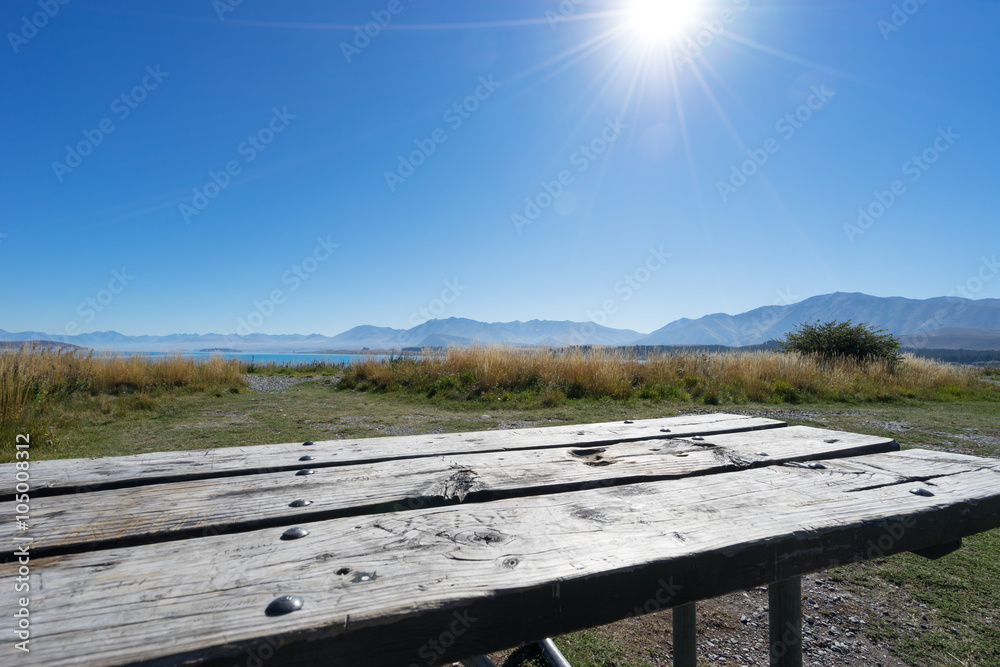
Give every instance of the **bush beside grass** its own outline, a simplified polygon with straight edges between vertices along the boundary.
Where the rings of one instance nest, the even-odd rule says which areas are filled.
[[[639,359],[610,348],[528,351],[504,347],[454,348],[443,355],[426,354],[420,358],[367,359],[346,367],[339,388],[378,392],[398,391],[422,394],[437,400],[515,401],[550,406],[567,399],[605,399],[626,400],[636,398],[717,405],[747,403],[858,402],[889,402],[911,399],[939,401],[976,400],[1000,400],[1000,389],[980,380],[980,370],[906,356],[896,362],[889,360],[860,361],[843,357],[824,359],[808,354],[767,352],[698,354],[694,353],[665,354]]]
[[[900,343],[894,336],[883,329],[876,329],[864,323],[854,324],[849,320],[845,322],[830,321],[823,323],[818,322],[801,324],[798,329],[788,333],[780,345],[783,350],[818,357],[827,361],[839,359],[850,359],[860,363],[871,362],[883,362],[894,368],[903,358],[899,351]]]

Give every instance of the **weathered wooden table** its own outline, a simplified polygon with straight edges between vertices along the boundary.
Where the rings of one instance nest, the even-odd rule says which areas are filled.
[[[31,461],[27,474],[29,503],[14,498],[17,471],[12,463],[0,467],[8,548],[0,589],[6,639],[0,664],[22,665],[436,665],[639,614],[674,607],[676,664],[694,664],[694,602],[750,587],[771,585],[771,661],[791,665],[801,659],[798,576],[843,564],[910,550],[935,558],[957,547],[962,537],[1000,526],[1000,460],[918,450],[901,452],[891,439],[781,424],[774,420],[717,414],[609,424],[230,448],[75,461]]]

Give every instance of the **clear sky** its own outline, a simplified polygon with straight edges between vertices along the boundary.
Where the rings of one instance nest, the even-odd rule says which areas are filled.
[[[960,284],[974,298],[1000,297],[1000,280],[982,266],[998,252],[1000,109],[1000,3],[984,0],[721,0],[645,5],[637,0],[359,0],[350,2],[241,0],[4,0],[0,4],[2,105],[0,109],[0,329],[58,333],[115,330],[128,334],[233,333],[243,319],[257,332],[335,334],[361,323],[406,328],[430,316],[497,320],[588,320],[648,332],[679,317],[745,310],[839,290],[916,298],[948,295]]]

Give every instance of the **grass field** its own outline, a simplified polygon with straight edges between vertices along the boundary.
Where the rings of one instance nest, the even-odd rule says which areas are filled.
[[[880,369],[811,367],[802,359],[697,355],[640,364],[633,360],[600,358],[600,364],[621,364],[614,372],[587,367],[587,360],[568,355],[550,355],[521,371],[504,355],[387,362],[384,366],[320,367],[289,373],[305,381],[278,392],[250,392],[239,363],[218,361],[200,367],[175,358],[155,368],[138,359],[72,361],[56,355],[0,355],[0,408],[3,461],[10,461],[14,433],[32,432],[33,458],[58,458],[123,455],[145,452],[300,441],[642,419],[698,412],[733,412],[768,416],[789,422],[893,437],[905,447],[931,447],[989,456],[1000,456],[1000,388],[980,371],[907,360],[904,370],[893,378],[880,377]],[[968,538],[963,549],[933,563],[909,554],[837,569],[830,574],[862,599],[877,599],[889,615],[872,613],[863,631],[912,665],[1000,665],[1000,530]],[[556,639],[576,667],[652,664],[648,647],[654,619],[645,617]],[[910,613],[902,600],[926,605],[931,621],[903,626],[899,621]],[[741,379],[776,388],[751,401]],[[676,387],[671,398],[643,394],[647,387]],[[601,395],[602,386],[620,388],[620,396]],[[538,656],[523,652],[514,658],[537,664]],[[781,394],[779,380],[796,389],[796,394]],[[283,368],[256,368],[262,374],[283,374]]]

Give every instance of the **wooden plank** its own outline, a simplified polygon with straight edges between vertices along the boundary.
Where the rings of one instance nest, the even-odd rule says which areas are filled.
[[[898,450],[898,444],[887,438],[798,426],[757,432],[708,436],[701,439],[648,440],[593,447],[552,448],[388,461],[317,469],[314,475],[300,476],[292,471],[147,486],[32,499],[30,515],[34,553],[52,555],[241,531],[296,522],[302,523],[340,517],[498,499],[716,473],[785,462],[837,458]],[[11,539],[20,533],[14,521],[0,523],[0,539]],[[0,515],[14,516],[14,502],[0,503]],[[306,507],[290,507],[296,498],[313,502]]]
[[[770,667],[802,667],[801,590],[801,577],[793,577],[786,580],[775,582],[769,585],[769,659]]]
[[[824,462],[823,470],[786,464],[694,478],[313,523],[306,538],[283,542],[280,528],[31,561],[31,653],[18,656],[20,665],[164,665],[182,663],[227,666],[266,652],[278,664],[399,665],[444,663],[642,613],[667,608],[852,562],[926,547],[1000,526],[1000,462],[990,459],[914,450]],[[287,594],[302,596],[304,608],[284,616],[264,615],[273,597]],[[0,586],[0,608],[13,609],[18,592]],[[13,581],[15,566],[0,566],[0,577]],[[930,489],[931,496],[910,493],[916,487]]]
[[[696,603],[690,603],[672,608],[672,617],[673,667],[697,667],[697,647],[696,624],[697,614]]]
[[[594,445],[657,438],[663,439],[784,427],[784,422],[762,418],[722,414],[704,414],[669,418],[608,423],[500,430],[481,432],[317,441],[311,446],[296,443],[153,453],[94,459],[69,459],[31,462],[32,497],[65,493],[77,493],[113,488],[127,488],[139,485],[252,474],[390,460],[402,460],[433,456],[555,447],[589,444]],[[12,464],[0,464],[0,499],[9,500],[14,495],[15,470]],[[313,455],[318,459],[310,463],[297,461],[302,455]]]

